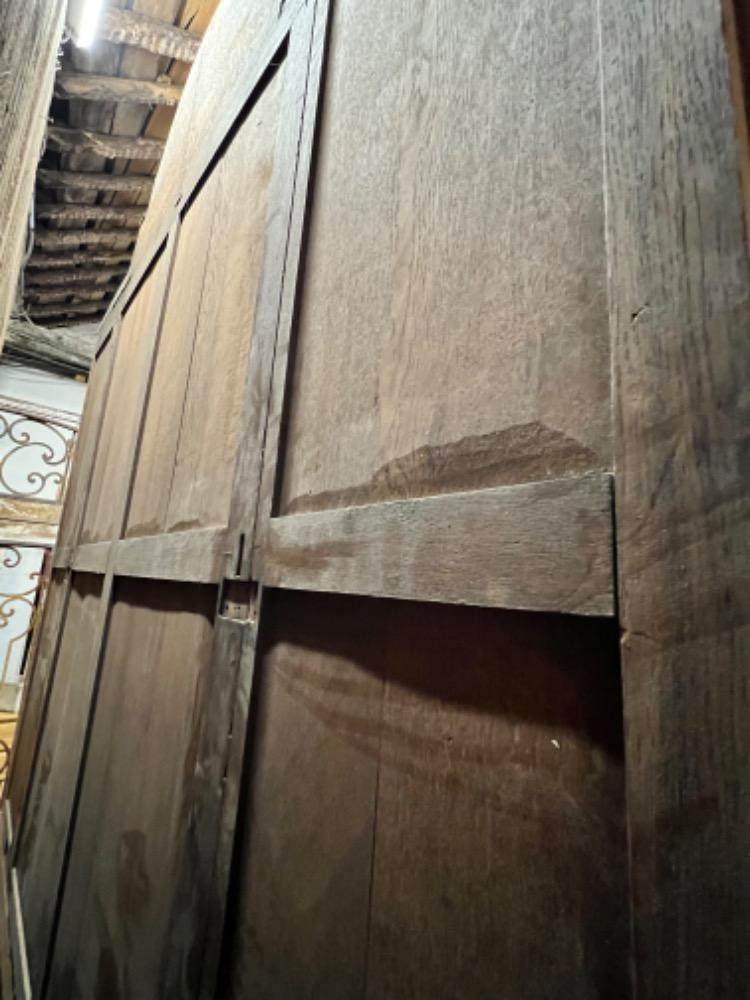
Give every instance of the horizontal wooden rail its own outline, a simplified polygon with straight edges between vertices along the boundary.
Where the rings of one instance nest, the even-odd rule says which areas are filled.
[[[257,573],[265,586],[508,608],[607,616],[614,614],[614,581],[611,477],[603,473],[584,476],[290,516],[272,518]]]
[[[208,583],[216,583],[223,577],[226,558],[231,548],[227,541],[227,531],[219,528],[206,528],[147,536],[141,536],[111,541],[86,543],[77,546],[72,554],[61,552],[56,553],[55,566],[62,567],[69,563],[75,571],[105,574],[111,557],[115,575],[145,578]]]
[[[75,222],[84,222],[88,220],[103,220],[116,222],[123,225],[131,222],[137,225],[144,219],[146,207],[107,205],[93,205],[53,203],[37,205],[36,214],[39,219]]]
[[[24,282],[26,286],[40,286],[51,287],[58,286],[85,285],[97,282],[106,282],[123,276],[128,271],[125,266],[113,268],[103,268],[99,269],[89,268],[67,272],[61,269],[33,271],[25,276]]]
[[[58,249],[66,247],[74,247],[105,244],[124,238],[134,242],[137,236],[137,229],[130,229],[115,228],[106,230],[85,229],[77,230],[70,229],[48,230],[36,229],[34,234],[35,244],[44,249]]]
[[[107,305],[106,301],[92,302],[68,303],[55,304],[33,305],[29,307],[28,312],[32,318],[47,318],[55,316],[72,315],[94,315],[102,312]]]
[[[80,250],[58,255],[54,254],[33,253],[26,264],[27,269],[59,268],[61,276],[65,274],[65,269],[70,269],[80,265],[99,265],[108,266],[118,264],[127,264],[132,256],[128,251],[112,250]]]
[[[73,284],[69,287],[61,286],[49,286],[33,287],[25,289],[25,297],[27,301],[43,304],[48,303],[63,303],[67,300],[76,301],[90,301],[99,299],[102,295],[111,295],[116,289],[117,285],[93,282],[88,284]]]
[[[47,137],[51,148],[66,152],[90,152],[111,158],[140,159],[161,159],[165,144],[162,140],[139,137],[135,138],[113,135],[85,130],[54,125],[49,127]]]

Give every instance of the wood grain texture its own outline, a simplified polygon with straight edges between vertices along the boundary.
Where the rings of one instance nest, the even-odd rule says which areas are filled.
[[[94,542],[77,546],[70,560],[71,568],[78,572],[90,574],[104,574],[107,569],[113,542],[108,541]]]
[[[83,268],[67,271],[59,268],[47,270],[34,270],[26,277],[25,281],[27,288],[33,288],[39,286],[61,286],[92,285],[98,283],[106,284],[114,279],[120,279],[127,271],[126,267],[90,268]]]
[[[119,228],[110,228],[105,230],[80,229],[74,230],[70,229],[48,230],[36,229],[34,237],[35,245],[45,250],[57,250],[63,248],[70,247],[76,250],[85,246],[97,246],[106,245],[113,247],[124,240],[130,242],[135,239],[136,233],[133,229]]]
[[[614,614],[614,586],[611,487],[609,476],[592,475],[530,484],[271,519],[261,562],[261,579],[266,586],[534,610],[606,615]]]
[[[210,669],[215,588],[155,582],[120,580],[116,586],[88,755],[85,769],[47,995],[66,1000],[75,997],[159,997],[160,974],[166,961],[165,936],[190,815],[190,795],[198,743],[195,730],[197,688],[208,681],[205,672]]]
[[[138,10],[130,10],[113,7],[103,11],[98,29],[99,36],[113,43],[140,47],[154,53],[187,62],[195,61],[200,43],[200,36]]]
[[[29,305],[27,311],[32,320],[50,320],[55,317],[72,316],[82,316],[87,317],[103,315],[107,305],[106,301],[101,300],[93,302],[34,304]]]
[[[94,153],[101,157],[116,158],[158,160],[161,156],[164,149],[164,142],[160,140],[106,134],[84,129],[69,128],[55,125],[48,128],[47,138],[52,148],[65,152],[87,152]]]
[[[218,995],[240,1000],[402,998],[511,997],[521,1000],[622,997],[629,995],[623,759],[616,627],[600,620],[301,593],[266,593],[251,760],[223,982]]]
[[[116,350],[107,407],[103,418],[97,456],[86,504],[80,538],[82,542],[110,540],[120,534],[119,511],[124,508],[129,481],[130,450],[135,447],[141,419],[140,408],[145,397],[157,328],[160,322],[161,302],[167,276],[168,262],[166,253],[159,259],[129,311],[124,316],[115,346]]]
[[[73,584],[63,627],[61,642],[38,752],[30,783],[23,824],[18,833],[15,855],[27,941],[27,950],[33,995],[40,993],[57,904],[57,896],[84,742],[89,704],[92,694],[98,656],[97,640],[102,578],[77,575]]]
[[[84,222],[88,220],[100,221],[105,220],[124,226],[142,221],[145,213],[144,209],[128,206],[82,205],[52,203],[37,206],[36,213],[38,218],[63,222]]]
[[[99,101],[175,105],[179,102],[183,88],[171,84],[151,80],[131,79],[122,77],[83,73],[57,72],[55,79],[55,94],[59,98]]]
[[[35,173],[44,137],[55,69],[57,50],[62,34],[66,4],[61,0],[6,0],[0,9],[0,106],[3,110],[0,138],[0,257],[3,266],[0,275],[0,348],[10,312],[15,303],[18,280],[28,233],[28,219],[33,199]]]
[[[231,549],[225,530],[218,528],[205,528],[139,538],[130,538],[117,543],[114,559],[114,572],[119,576],[172,580],[181,580],[202,583],[216,583],[222,578],[225,561]]]
[[[626,732],[637,994],[640,1000],[723,998],[746,996],[750,979],[750,858],[747,832],[750,825],[750,695],[750,616],[747,598],[750,533],[748,430],[750,426],[750,274],[729,68],[719,2],[621,4],[604,0],[602,20],[615,418],[618,557]]]
[[[72,249],[63,254],[32,253],[27,263],[27,281],[35,269],[60,268],[69,270],[80,265],[101,265],[105,268],[128,263],[130,259],[130,254],[122,251],[93,250],[76,252]]]
[[[477,1],[458,20],[451,0],[412,5],[399,1],[344,0],[336,3],[300,305],[279,513],[288,513],[514,483],[611,467],[609,376],[596,7],[594,0],[573,0],[565,4]]]
[[[108,285],[104,283],[92,283],[88,285],[75,284],[68,288],[46,286],[26,289],[26,301],[32,303],[50,303],[96,301],[101,302],[104,298],[108,298],[116,289],[116,285]]]
[[[153,178],[135,175],[120,175],[93,171],[89,172],[56,170],[41,168],[37,172],[37,181],[46,187],[56,189],[63,189],[107,191],[124,191],[149,192],[153,186]]]

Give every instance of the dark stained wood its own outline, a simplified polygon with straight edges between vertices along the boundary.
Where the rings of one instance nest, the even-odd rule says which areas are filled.
[[[97,639],[102,579],[78,574],[72,586],[47,708],[21,828],[18,833],[14,861],[20,885],[30,975],[34,995],[39,995],[44,974],[48,948],[57,906],[57,893],[86,733],[85,723],[92,695],[98,656]]]
[[[750,624],[746,594],[750,547],[750,496],[748,489],[750,275],[728,59],[719,3],[686,2],[634,5],[607,0],[602,6],[605,124],[614,376],[616,502],[637,997],[641,1000],[728,998],[746,995],[750,978],[750,858],[747,832],[750,825]]]
[[[154,53],[187,62],[191,62],[196,58],[201,37],[191,32],[137,10],[130,10],[111,7],[103,11],[97,31],[99,36],[111,42],[140,47]]]
[[[594,475],[472,492],[290,516],[271,519],[260,563],[261,580],[267,586],[533,610],[602,615],[614,614],[611,499],[611,481],[609,476]]]
[[[166,83],[120,77],[81,73],[58,72],[55,78],[55,93],[58,98],[119,102],[175,105],[179,102],[183,88]]]
[[[114,571],[117,575],[170,580],[182,580],[206,583],[217,583],[222,577],[225,563],[231,549],[224,528],[205,528],[164,534],[156,537],[132,538],[115,543]]]

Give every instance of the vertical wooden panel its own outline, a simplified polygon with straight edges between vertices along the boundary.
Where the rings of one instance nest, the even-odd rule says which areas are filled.
[[[212,232],[188,387],[166,524],[170,530],[227,523],[248,358],[265,244],[268,190],[272,174],[283,70],[275,75],[238,131],[218,167],[216,221]]]
[[[102,677],[74,836],[48,992],[49,997],[158,997],[166,930],[189,812],[187,792],[194,768],[197,745],[195,721],[197,691],[203,673],[209,669],[215,592],[211,587],[125,580],[118,582],[102,668]]]
[[[332,38],[298,331],[281,510],[286,513],[547,478],[610,465],[609,374],[601,169],[600,96],[595,2],[583,0],[562,3],[481,0],[458,8],[449,0],[427,2],[342,0],[334,5]]]
[[[750,557],[749,430],[750,426],[750,277],[729,69],[719,0],[685,0],[628,4],[607,0],[602,5],[602,30],[616,434],[616,493],[618,552],[637,983],[638,1000],[733,998],[747,995],[750,978],[750,854],[747,843],[750,826],[750,620],[747,584]]]
[[[173,272],[167,297],[153,380],[148,400],[143,434],[138,456],[126,532],[127,536],[157,533],[163,529],[172,482],[176,448],[179,439],[184,398],[194,343],[196,322],[200,304],[212,228],[216,217],[217,178],[211,176],[184,217],[177,243]]]
[[[159,299],[163,292],[164,274],[169,264],[168,255],[162,253],[123,319],[116,342],[108,403],[103,419],[98,449],[82,526],[81,540],[85,542],[102,541],[114,538],[120,531],[119,514],[123,504],[115,501],[123,496],[129,485],[130,453],[141,417],[139,406],[144,383],[148,378],[154,340],[149,336],[152,324],[158,321]]]
[[[76,575],[71,591],[44,725],[15,856],[23,912],[32,987],[36,994],[40,991],[57,903],[57,895],[86,730],[86,723],[96,670],[98,629],[103,578],[86,575]]]
[[[238,894],[231,924],[227,996],[257,1000],[355,998],[587,998],[628,996],[628,922],[621,716],[616,630],[612,622],[332,596],[277,593],[272,601],[261,663],[254,751],[237,873]]]

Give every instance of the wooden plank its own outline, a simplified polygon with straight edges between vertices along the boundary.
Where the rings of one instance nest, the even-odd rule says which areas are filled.
[[[140,11],[117,8],[109,8],[103,11],[97,31],[99,36],[115,43],[140,47],[154,53],[187,62],[193,62],[196,57],[200,43],[200,37],[194,33]]]
[[[70,152],[92,152],[104,157],[115,158],[159,160],[164,149],[164,142],[160,140],[104,134],[85,129],[69,128],[57,125],[48,127],[47,139],[53,149]]]
[[[168,580],[181,580],[199,583],[216,583],[222,578],[224,565],[230,546],[227,541],[225,528],[205,528],[137,538],[130,538],[117,543],[114,562],[115,575]]]
[[[121,264],[127,265],[132,255],[126,251],[91,250],[75,251],[71,250],[61,255],[38,253],[33,253],[27,262],[26,280],[28,281],[32,275],[34,269],[61,268],[70,270],[80,265],[88,266],[99,265],[106,269]]]
[[[143,103],[150,104],[176,105],[179,101],[182,93],[182,87],[151,80],[132,79],[116,76],[108,76],[85,73],[74,73],[61,71],[55,75],[55,94],[57,98],[99,101]]]
[[[66,4],[60,0],[4,0],[0,10],[0,106],[3,110],[0,131],[0,199],[3,220],[0,231],[0,348],[11,310],[15,304],[19,276],[27,243],[29,210],[32,204],[36,169],[42,146],[51,96],[58,48],[62,34]]]
[[[78,545],[70,561],[70,565],[75,571],[90,574],[105,574],[107,567],[111,548],[113,543],[108,541]]]
[[[37,181],[46,188],[105,191],[119,191],[150,192],[153,186],[153,179],[146,176],[127,174],[115,174],[92,171],[90,172],[55,170],[40,167],[37,173]]]
[[[118,229],[112,228],[105,230],[82,229],[78,230],[35,230],[34,238],[35,244],[43,249],[55,250],[67,247],[78,249],[83,246],[111,245],[124,241],[131,242],[138,236],[135,229]]]
[[[120,279],[127,271],[127,267],[111,267],[109,268],[84,268],[69,271],[58,269],[33,271],[25,277],[25,284],[27,288],[37,286],[54,286],[63,285],[68,286],[92,284],[97,281],[106,283],[114,279]]]
[[[594,615],[612,615],[614,579],[610,476],[593,475],[529,484],[271,519],[260,564],[263,584],[269,586],[419,600]]]
[[[748,486],[750,276],[736,133],[721,4],[696,1],[630,5],[607,0],[601,5],[604,79],[606,178],[614,389],[618,580],[622,643],[636,989],[639,1000],[742,996],[750,979],[750,856],[746,847],[750,816],[750,730],[747,725],[750,678],[750,630],[746,593],[750,546],[750,497]]]
[[[68,288],[57,286],[32,287],[25,290],[24,297],[27,302],[36,303],[65,303],[68,299],[72,302],[89,301],[101,301],[104,296],[109,297],[116,289],[117,285],[101,283],[93,283],[88,285],[80,284],[75,284]]]
[[[165,936],[180,867],[198,750],[195,728],[196,702],[210,679],[215,587],[120,580],[116,590],[78,812],[70,850],[70,862],[48,988],[48,996],[97,996],[157,997],[162,969],[167,960]],[[142,762],[134,781],[133,765]]]
[[[98,315],[103,313],[107,303],[103,301],[89,303],[66,303],[46,305],[31,305],[28,310],[28,314],[32,319],[39,318],[39,319],[62,316],[94,315]]]
[[[29,969],[34,995],[40,995],[50,939],[57,907],[57,891],[86,733],[86,723],[96,674],[98,629],[101,612],[103,579],[85,574],[74,577],[47,709],[22,824],[17,834],[14,863],[18,877],[27,941]]]
[[[101,221],[105,220],[115,222],[126,227],[130,223],[139,223],[144,218],[145,210],[137,207],[125,206],[84,205],[50,203],[48,204],[39,204],[36,209],[37,218],[67,222],[85,222],[89,220]]]
[[[601,178],[601,109],[596,2],[581,0],[541,8],[536,2],[479,0],[458,26],[450,4],[404,5],[401,0],[351,0],[333,10],[333,43],[317,154],[288,408],[288,452],[282,465],[279,513],[284,514],[545,479],[611,468],[611,428],[603,194]],[[559,386],[573,386],[574,402]]]

